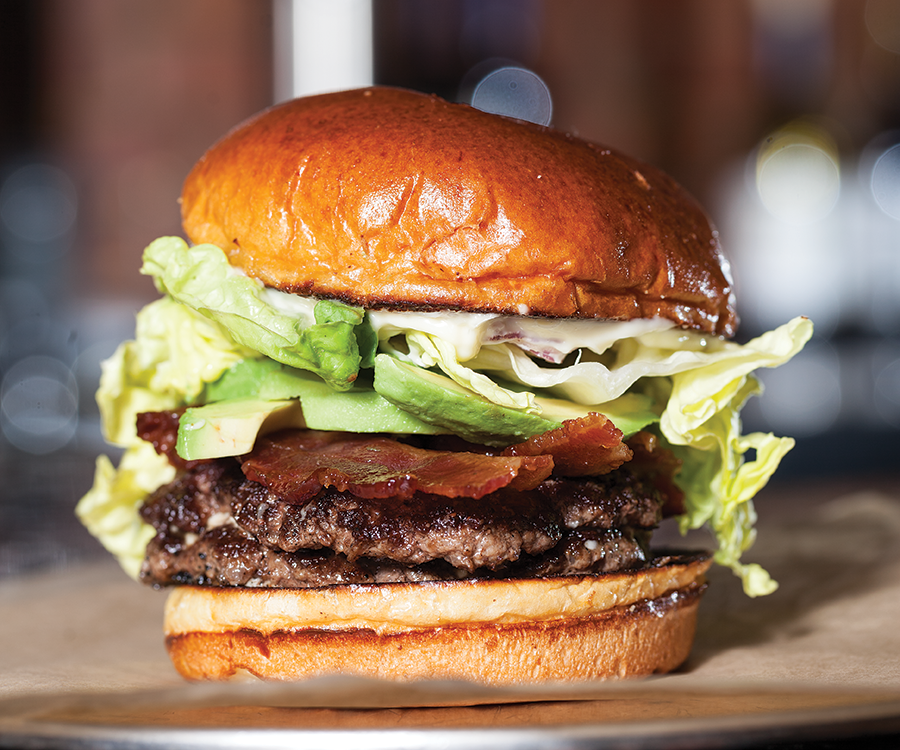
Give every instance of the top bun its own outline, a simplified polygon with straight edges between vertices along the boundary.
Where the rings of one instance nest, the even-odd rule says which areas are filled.
[[[391,88],[369,88],[297,99],[268,109],[234,129],[208,151],[188,175],[181,198],[184,228],[192,243],[214,243],[225,250],[231,263],[270,286],[290,292],[340,299],[360,306],[429,310],[444,309],[567,317],[619,319],[666,317],[681,326],[724,336],[733,336],[737,325],[729,270],[707,216],[695,200],[663,172],[615,151],[538,125],[489,114],[433,96]]]

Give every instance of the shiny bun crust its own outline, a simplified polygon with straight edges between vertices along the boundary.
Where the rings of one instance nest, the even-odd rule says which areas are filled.
[[[223,680],[250,675],[265,679],[301,680],[335,673],[393,680],[457,679],[495,685],[531,684],[635,676],[671,671],[688,657],[694,637],[697,607],[705,585],[702,577],[710,563],[708,557],[669,560],[641,572],[570,578],[340,586],[323,589],[225,589],[186,587],[173,590],[166,607],[166,645],[176,669],[189,680]]]
[[[183,228],[193,243],[213,243],[225,249],[232,264],[273,287],[301,294],[335,298],[363,306],[430,310],[451,309],[551,316],[620,319],[661,316],[686,327],[728,337],[737,327],[730,276],[715,233],[701,207],[666,174],[620,153],[544,127],[489,114],[431,96],[398,89],[374,88],[297,99],[268,109],[235,129],[206,153],[186,179],[182,199]]]

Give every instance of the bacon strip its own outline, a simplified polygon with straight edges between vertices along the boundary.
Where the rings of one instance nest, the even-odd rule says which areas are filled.
[[[617,468],[632,458],[632,451],[622,440],[623,434],[606,416],[598,413],[591,413],[584,417],[564,421],[561,427],[532,437],[525,441],[508,447],[502,452],[503,456],[528,456],[549,455],[553,457],[555,474],[561,476],[595,476],[607,473]]]
[[[281,498],[293,503],[302,503],[314,496],[323,487],[333,487],[365,498],[410,497],[418,491],[449,497],[482,497],[503,487],[524,490],[533,489],[552,472],[555,460],[548,455],[502,457],[474,453],[427,450],[410,446],[389,438],[361,436],[350,433],[291,430],[272,434],[260,439],[251,453],[244,457],[242,468],[248,479],[261,483]]]

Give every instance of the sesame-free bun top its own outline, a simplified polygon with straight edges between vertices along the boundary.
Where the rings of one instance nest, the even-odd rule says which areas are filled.
[[[231,263],[269,286],[294,293],[340,299],[360,306],[428,310],[450,309],[517,314],[618,319],[665,317],[684,327],[726,336],[733,335],[737,325],[730,276],[715,232],[700,205],[673,180],[655,168],[609,149],[542,126],[485,113],[432,96],[393,88],[369,88],[297,99],[267,109],[230,132],[201,158],[187,178],[181,199],[184,229],[193,243],[214,243],[225,250]]]

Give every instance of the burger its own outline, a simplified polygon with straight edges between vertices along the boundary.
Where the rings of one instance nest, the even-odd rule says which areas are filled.
[[[776,587],[764,569],[740,559],[755,537],[752,499],[793,444],[791,439],[741,431],[740,408],[760,388],[754,370],[780,365],[799,351],[811,334],[811,322],[801,317],[742,345],[731,341],[738,326],[730,271],[703,208],[670,178],[648,164],[561,132],[396,88],[369,88],[298,99],[272,107],[235,128],[203,155],[186,179],[180,201],[185,235],[156,239],[144,251],[143,267],[162,295],[137,313],[136,335],[104,363],[98,398],[106,438],[124,449],[117,467],[103,455],[77,514],[131,575],[154,587],[172,587],[165,609],[165,641],[175,667],[188,679],[227,679],[241,674],[290,681],[337,673],[398,680],[453,679],[502,684],[598,679],[670,671],[687,659],[708,567],[714,562],[733,568],[751,597]],[[666,517],[685,531],[705,526],[711,531],[710,552],[653,550],[650,535]]]

